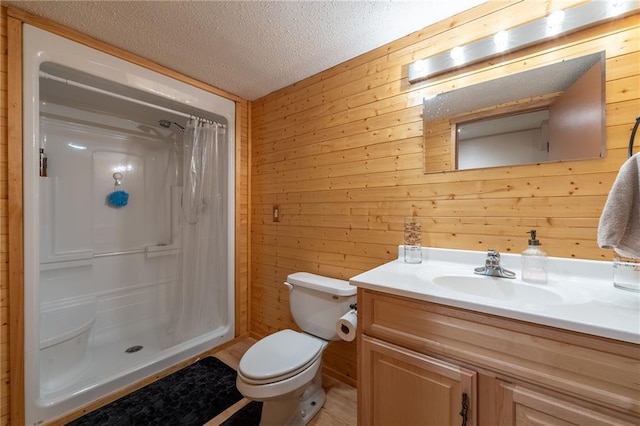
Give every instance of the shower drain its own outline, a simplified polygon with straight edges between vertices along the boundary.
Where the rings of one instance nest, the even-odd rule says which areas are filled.
[[[134,353],[139,351],[143,349],[143,346],[139,345],[135,345],[130,347],[125,350],[126,353]]]

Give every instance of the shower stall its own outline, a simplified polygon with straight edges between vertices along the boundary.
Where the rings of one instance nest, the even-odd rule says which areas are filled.
[[[25,384],[25,413],[28,426],[48,421],[233,338],[234,226],[234,152],[235,106],[234,102],[25,24],[23,31],[24,131],[24,170]]]

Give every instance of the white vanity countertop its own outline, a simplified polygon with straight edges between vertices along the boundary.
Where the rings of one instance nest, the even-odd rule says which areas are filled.
[[[549,281],[546,285],[529,284],[521,281],[520,255],[510,254],[501,254],[501,263],[504,268],[516,272],[517,279],[497,278],[474,274],[474,268],[485,264],[486,252],[427,248],[422,249],[423,262],[419,264],[408,264],[401,261],[403,247],[399,246],[399,259],[358,275],[350,279],[350,284],[359,287],[421,300],[594,335],[633,343],[640,344],[640,293],[618,289],[613,286],[613,271],[611,262],[556,258],[548,258]],[[465,284],[462,290],[454,289],[457,283]]]

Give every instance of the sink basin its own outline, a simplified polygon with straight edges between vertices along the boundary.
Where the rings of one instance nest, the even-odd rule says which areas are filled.
[[[484,276],[463,276],[450,275],[434,277],[432,281],[437,286],[460,293],[464,293],[468,295],[507,301],[516,301],[529,304],[555,304],[566,303],[567,299],[560,294],[546,287],[531,285],[503,278]]]

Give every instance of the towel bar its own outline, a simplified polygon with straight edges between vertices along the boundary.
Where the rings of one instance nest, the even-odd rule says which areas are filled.
[[[632,130],[629,143],[628,150],[628,158],[631,158],[633,154],[633,148],[636,132],[640,123],[640,116],[637,116],[636,119],[635,124]]]

